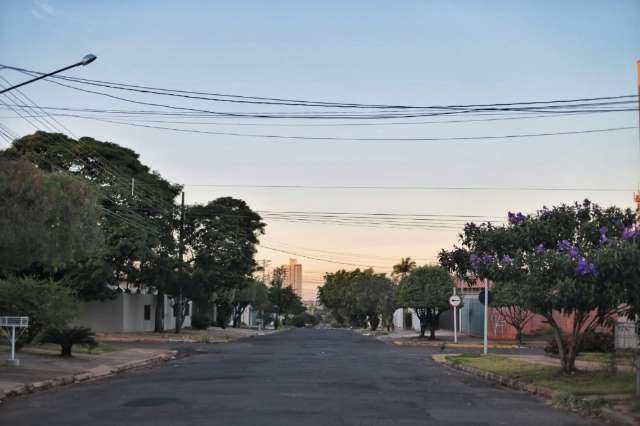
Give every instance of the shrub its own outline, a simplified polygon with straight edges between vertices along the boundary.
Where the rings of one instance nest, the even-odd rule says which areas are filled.
[[[616,351],[615,350],[614,336],[610,333],[591,332],[584,335],[580,343],[577,348],[577,353],[588,352],[601,352],[608,353]],[[558,347],[555,339],[551,339],[547,344],[544,350],[548,353],[558,354]]]
[[[0,280],[0,315],[29,316],[29,327],[21,336],[19,340],[19,346],[29,343],[47,327],[62,327],[79,314],[79,303],[70,290],[57,283],[30,277],[17,277],[11,276]]]
[[[51,343],[61,345],[61,356],[66,357],[72,356],[72,348],[74,344],[84,345],[92,348],[98,345],[97,341],[95,339],[95,335],[91,329],[87,327],[70,327],[66,326],[64,327],[48,328],[44,333],[41,339],[41,343]]]
[[[295,327],[303,327],[308,324],[314,326],[318,324],[319,322],[318,318],[311,314],[306,312],[304,312],[294,316],[289,320],[289,324]]]
[[[207,315],[199,314],[195,314],[191,316],[191,327],[194,329],[198,329],[200,330],[209,328],[211,324],[210,318]]]

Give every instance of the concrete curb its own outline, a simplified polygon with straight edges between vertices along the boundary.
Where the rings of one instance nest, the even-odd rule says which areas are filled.
[[[423,347],[432,347],[439,348],[443,346],[450,349],[483,349],[483,344],[456,343],[441,341],[420,341],[398,340],[393,340],[393,344],[400,346]],[[506,344],[489,344],[488,349],[518,349],[522,348],[521,346]]]
[[[552,400],[562,395],[562,393],[545,387],[539,386],[520,380],[485,371],[472,367],[451,363],[446,357],[461,355],[459,354],[434,354],[432,357],[433,361],[450,369],[457,370],[512,389],[523,391],[540,396],[546,399]],[[633,417],[632,417],[606,407],[600,409],[600,417],[609,422],[614,424],[635,426],[639,425]]]
[[[51,379],[18,385],[4,391],[0,390],[0,403],[8,399],[62,386],[89,381],[99,380],[128,370],[159,364],[175,358],[177,351],[172,350],[149,358],[132,361],[113,366],[100,365],[84,372],[68,375],[61,376]]]

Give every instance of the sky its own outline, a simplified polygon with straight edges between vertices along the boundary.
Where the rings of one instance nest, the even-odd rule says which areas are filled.
[[[640,59],[640,1],[368,1],[114,1],[106,2],[1,0],[0,5],[0,63],[48,72],[74,62],[89,52],[99,56],[93,64],[67,72],[70,76],[168,88],[282,98],[403,105],[440,105],[509,102],[636,94],[636,60]],[[187,203],[203,203],[221,196],[242,197],[254,210],[480,215],[505,217],[508,211],[532,212],[541,207],[588,198],[601,204],[633,207],[633,189],[640,185],[638,130],[506,140],[420,142],[392,141],[303,141],[186,133],[113,124],[60,116],[59,120],[76,135],[111,141],[138,151],[143,162],[173,182],[184,184]],[[388,273],[401,256],[416,258],[419,264],[433,262],[439,250],[454,246],[458,229],[405,229],[268,221],[262,244],[296,255],[260,248],[257,257],[281,266],[294,256],[303,264],[304,299],[313,298],[324,273],[358,264]],[[218,123],[199,127],[210,131],[310,136],[428,138],[568,131],[638,125],[637,111],[521,120],[372,126],[289,126],[295,120],[210,120]],[[133,105],[40,82],[24,87],[24,92],[41,106],[53,106],[136,109]],[[503,190],[447,190],[213,187],[192,185],[413,186],[499,187]],[[33,133],[34,127],[1,108],[0,121],[18,135]],[[613,188],[616,191],[535,191],[507,188]],[[228,104],[214,107],[229,111],[251,111],[262,108]],[[200,101],[162,100],[183,106],[212,107]],[[0,74],[14,83],[25,77],[5,69]]]

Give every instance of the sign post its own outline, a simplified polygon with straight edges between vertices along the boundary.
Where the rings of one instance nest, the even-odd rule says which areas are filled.
[[[15,358],[16,330],[16,328],[20,328],[20,334],[28,327],[29,323],[29,317],[4,316],[0,318],[0,326],[6,333],[10,342],[11,346],[11,357],[6,362],[11,365],[19,366],[20,364],[19,360]]]
[[[454,290],[454,295],[452,295],[449,299],[449,303],[453,308],[453,317],[454,339],[454,343],[458,343],[457,334],[457,309],[461,304],[462,301],[460,297],[455,294],[455,287]]]

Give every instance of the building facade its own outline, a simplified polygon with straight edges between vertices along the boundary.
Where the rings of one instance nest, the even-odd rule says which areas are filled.
[[[298,296],[302,297],[302,265],[296,261],[298,259],[289,258],[289,265],[282,265],[283,275],[283,285],[287,287],[291,287]]]

